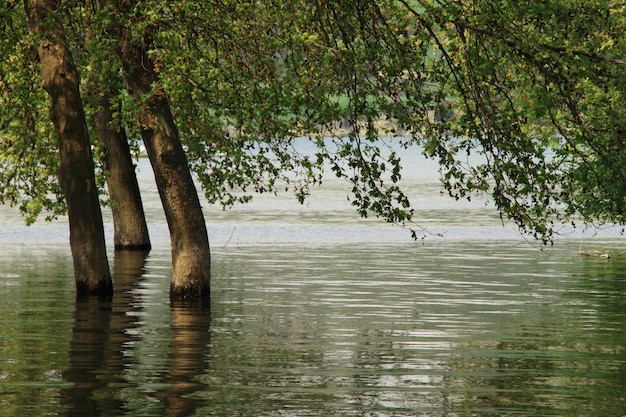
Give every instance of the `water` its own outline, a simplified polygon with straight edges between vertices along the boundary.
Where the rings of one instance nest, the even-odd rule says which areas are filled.
[[[406,230],[371,219],[358,219],[347,201],[345,184],[329,180],[303,208],[288,195],[262,196],[249,205],[225,212],[215,207],[205,207],[214,256],[211,305],[170,305],[168,299],[170,258],[167,230],[145,159],[138,164],[154,248],[149,254],[110,254],[116,292],[113,302],[75,302],[66,220],[25,228],[14,211],[0,207],[0,416],[583,416],[621,416],[626,414],[626,257],[616,256],[611,260],[577,257],[581,237],[573,231],[545,251],[523,240],[512,225],[503,226],[494,211],[483,201],[457,203],[439,195],[436,171],[427,162],[415,162],[407,183],[414,197],[427,238],[414,243]],[[611,249],[618,256],[623,246],[617,231],[608,228],[596,236],[585,235],[584,249]],[[107,216],[109,241],[113,229]]]

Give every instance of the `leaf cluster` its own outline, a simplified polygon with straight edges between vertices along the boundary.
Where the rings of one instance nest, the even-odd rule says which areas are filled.
[[[48,108],[45,93],[40,87],[40,70],[38,66],[36,44],[27,30],[27,20],[23,10],[14,3],[3,2],[0,6],[0,35],[3,40],[0,44],[0,54],[4,57],[0,62],[0,203],[16,206],[25,217],[27,224],[34,222],[39,214],[44,211],[48,213],[48,218],[53,218],[65,211],[65,203],[56,179],[57,163],[54,131],[48,115]]]

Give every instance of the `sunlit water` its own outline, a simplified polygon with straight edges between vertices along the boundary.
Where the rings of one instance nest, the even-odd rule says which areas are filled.
[[[440,195],[436,171],[429,163],[415,160],[407,179],[426,238],[414,243],[407,230],[372,219],[359,219],[346,199],[348,186],[330,180],[302,207],[290,195],[260,196],[251,204],[228,211],[206,206],[213,257],[211,305],[170,305],[168,298],[170,257],[167,230],[146,159],[138,163],[154,248],[148,256],[109,253],[117,293],[112,302],[75,302],[66,220],[26,228],[12,209],[0,207],[0,416],[509,416],[622,416],[626,414],[626,262],[618,230],[604,230],[600,236],[569,234],[544,251],[523,239],[512,225],[503,226],[494,210],[483,201],[456,202]],[[584,249],[611,249],[615,256],[609,260],[576,256],[583,237]],[[112,227],[106,215],[109,244]]]

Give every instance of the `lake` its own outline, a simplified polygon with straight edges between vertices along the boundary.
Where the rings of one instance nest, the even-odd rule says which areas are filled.
[[[169,305],[170,254],[167,229],[147,160],[140,158],[138,169],[154,249],[148,254],[109,253],[116,292],[112,302],[76,302],[66,219],[26,227],[14,209],[0,206],[0,416],[540,416],[624,416],[626,412],[626,258],[618,227],[584,232],[564,229],[555,246],[542,250],[539,244],[524,239],[513,225],[503,224],[488,201],[456,202],[441,195],[434,163],[410,154],[404,182],[414,202],[419,223],[427,232],[424,240],[412,241],[407,230],[373,219],[359,219],[346,198],[350,186],[329,178],[303,207],[291,195],[257,196],[250,204],[227,211],[204,205],[213,253],[211,302],[204,305]],[[586,250],[612,250],[611,260],[577,256],[581,243]],[[109,213],[105,213],[108,243],[112,247],[112,227]]]

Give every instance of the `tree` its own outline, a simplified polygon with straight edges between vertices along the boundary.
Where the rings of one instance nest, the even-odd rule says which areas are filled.
[[[160,84],[158,74],[151,57],[147,53],[152,47],[155,27],[148,24],[140,35],[136,34],[131,24],[141,20],[136,13],[135,2],[120,2],[119,9],[110,9],[125,22],[114,28],[128,86],[139,106],[137,117],[143,141],[155,175],[156,182],[164,209],[170,233],[172,253],[172,274],[170,292],[170,298],[174,300],[198,297],[208,297],[210,290],[210,252],[207,230],[199,200],[175,122],[168,103],[167,93]]]
[[[45,91],[41,87],[41,70],[34,35],[28,32],[28,24],[24,9],[4,2],[0,7],[1,26],[3,40],[0,44],[2,55],[7,58],[0,61],[0,112],[1,116],[0,131],[0,202],[16,206],[25,217],[27,224],[32,224],[43,210],[49,219],[65,212],[65,201],[57,180],[58,160],[56,151],[57,143],[53,126],[49,117],[49,102]]]
[[[164,204],[166,214],[172,233],[173,266],[171,294],[172,299],[192,297],[204,297],[209,295],[210,256],[207,233],[199,202],[165,94],[155,93],[149,100],[148,109],[137,113],[141,132],[154,168],[157,182]],[[143,47],[150,45],[149,34],[136,40],[131,33],[131,28],[120,25],[115,28],[119,37],[115,38],[115,48],[119,53],[127,71],[124,75],[138,103],[150,95],[153,81],[159,79],[154,70],[144,71],[144,64],[151,61]],[[124,141],[122,128],[115,130],[109,113],[115,84],[111,82],[110,72],[104,71],[99,74],[104,76],[100,91],[94,90],[91,114],[95,114],[95,126],[108,146],[105,156],[105,170],[119,163],[128,175],[133,173],[129,170],[127,145]],[[15,159],[9,167],[21,174],[19,167],[20,162],[29,162],[25,174],[17,180],[15,193],[10,187],[6,191],[11,202],[20,202],[28,197],[28,192],[18,192],[32,185],[44,190],[51,178],[28,178],[28,171],[36,167],[37,162],[30,163],[30,157],[27,161]],[[63,213],[65,201],[61,199],[58,204],[53,201],[45,201],[48,205],[23,204],[23,211],[33,218],[43,209],[52,208],[57,213]],[[121,181],[126,183],[119,187],[108,187],[113,196],[114,216],[116,211],[124,202],[116,201],[115,191],[128,191],[128,181],[134,180],[134,175],[130,175]],[[85,120],[78,93],[78,73],[72,65],[73,73],[76,77],[74,111]],[[84,35],[73,38],[76,50],[85,51]],[[71,220],[77,218],[68,197],[66,206]],[[123,4],[121,10],[130,18],[132,4]],[[71,20],[74,9],[64,9],[64,17]],[[71,180],[69,172],[61,178],[62,188],[66,191],[62,179]],[[81,145],[90,151],[87,135]],[[97,199],[97,189],[94,182],[92,189]],[[59,108],[60,117],[68,116]],[[59,164],[66,169],[62,172],[68,171],[64,161]],[[60,32],[62,28],[60,22],[55,28]],[[8,173],[9,180],[14,180],[15,176]],[[110,180],[115,178],[115,173],[111,172]],[[93,179],[93,161],[90,170]],[[6,17],[12,17],[7,9]],[[116,226],[127,227],[119,222]],[[63,42],[67,50],[67,44],[64,37]],[[116,232],[116,242],[120,235]],[[83,256],[83,262],[89,261]]]
[[[118,116],[123,110],[122,105],[118,99],[120,92],[123,88],[123,80],[119,75],[119,58],[116,53],[117,47],[113,40],[109,39],[106,32],[106,10],[103,10],[104,4],[97,4],[94,11],[88,15],[91,19],[89,26],[90,31],[84,45],[88,71],[90,78],[86,83],[92,102],[90,103],[93,113],[92,121],[96,136],[101,145],[101,160],[110,200],[114,227],[114,246],[116,250],[151,250],[151,245],[140,193],[126,130]]]
[[[433,134],[427,148],[430,154],[441,159],[445,171],[446,185],[454,197],[466,197],[477,191],[489,191],[502,214],[515,220],[520,227],[548,243],[563,223],[580,216],[585,223],[609,223],[624,224],[625,179],[623,170],[625,118],[623,45],[619,42],[626,20],[624,5],[603,1],[507,2],[496,7],[488,1],[468,1],[452,4],[418,2],[423,6],[418,10],[403,2],[418,21],[429,25],[442,53],[440,61],[454,81],[446,93],[456,101],[456,120],[451,124],[452,134]],[[459,156],[467,152],[481,153],[486,163],[475,166],[462,166]]]
[[[624,6],[613,2],[507,2],[496,7],[488,1],[432,2],[382,1],[295,2],[265,5],[261,14],[255,1],[224,4],[211,13],[203,9],[177,8],[179,29],[187,29],[185,17],[196,23],[181,53],[170,57],[155,51],[161,62],[162,76],[181,97],[177,114],[189,114],[214,130],[211,135],[185,131],[192,161],[210,198],[222,198],[233,187],[252,185],[259,191],[274,191],[277,178],[298,166],[304,181],[295,187],[300,200],[306,196],[308,184],[321,181],[321,160],[329,162],[334,173],[353,182],[353,203],[361,215],[372,213],[394,222],[412,222],[411,201],[398,186],[401,162],[393,151],[384,153],[379,136],[391,136],[399,146],[422,145],[426,155],[440,160],[444,185],[453,198],[470,198],[477,193],[490,195],[503,218],[513,219],[521,229],[548,244],[562,224],[580,215],[586,223],[605,222],[624,224],[625,179],[623,171],[624,151],[623,51],[619,38],[626,23]],[[290,152],[290,138],[308,134],[319,146],[315,160]],[[319,136],[335,136],[331,146]],[[248,151],[248,155],[232,151],[231,145]],[[202,67],[192,65],[191,56],[203,63]],[[481,163],[467,163],[473,153]],[[346,128],[339,132],[331,130],[340,123]],[[198,145],[197,137],[212,138]],[[205,104],[205,111],[192,107]],[[163,36],[163,45],[172,40]]]
[[[172,235],[174,294],[182,281],[191,283],[179,293],[200,295],[208,291],[209,250],[206,229],[188,167],[199,177],[209,201],[226,206],[252,198],[237,191],[277,192],[284,186],[292,188],[301,202],[307,198],[309,186],[321,182],[324,166],[352,183],[352,201],[361,216],[376,215],[389,221],[409,224],[414,221],[410,198],[400,188],[401,161],[391,147],[418,145],[441,164],[443,182],[453,198],[471,198],[476,193],[488,193],[501,213],[547,244],[559,224],[579,215],[586,221],[625,223],[626,182],[622,169],[624,158],[623,46],[618,40],[625,26],[624,7],[614,2],[504,2],[496,7],[488,1],[429,2],[400,0],[311,2],[265,2],[243,1],[204,2],[108,2],[97,17],[109,30],[105,44],[119,48],[127,90],[118,85],[119,97],[127,92],[134,102],[129,108],[109,89],[111,107],[129,115],[106,125],[131,131],[137,120],[152,163]],[[53,184],[45,185],[50,170],[36,165],[52,153],[31,149],[9,124],[2,129],[13,132],[7,141],[21,145],[15,150],[5,145],[1,151],[15,161],[19,152],[29,156],[29,170],[22,170],[9,161],[3,199],[20,204],[27,214],[54,205],[42,197],[25,197],[29,183],[39,190],[58,192]],[[29,82],[11,80],[2,86],[19,87],[21,99],[12,111],[39,129],[29,140],[43,136],[34,105],[27,102]],[[19,28],[4,28],[11,42],[6,48],[23,63],[29,51],[17,51]],[[306,137],[318,147],[314,155],[300,155],[292,145],[296,138]],[[9,60],[1,68],[26,74],[25,68]],[[75,50],[84,48],[82,35],[75,38]],[[467,155],[477,155],[480,162],[469,165]],[[78,5],[68,5],[67,13],[77,13]]]
[[[150,250],[151,246],[143,206],[127,137],[123,128],[114,125],[113,112],[110,101],[112,94],[94,92],[94,106],[97,110],[95,117],[95,128],[98,137],[104,147],[102,161],[103,168],[106,172],[108,192],[111,200],[114,229],[114,246],[116,250]]]
[[[51,98],[50,116],[54,124],[58,140],[59,171],[58,176],[60,185],[67,203],[68,215],[70,226],[70,243],[74,264],[74,270],[78,295],[112,295],[112,282],[105,247],[104,232],[94,172],[93,158],[79,90],[79,77],[57,15],[59,4],[53,0],[25,1],[25,9],[28,16],[31,32],[39,38],[38,54],[40,59],[43,87]]]
[[[55,134],[47,114],[47,100],[44,89],[37,88],[41,81],[37,51],[33,46],[36,42],[29,33],[25,18],[15,3],[7,3],[1,11],[3,35],[2,52],[9,59],[3,60],[0,70],[1,99],[4,104],[1,108],[0,145],[2,164],[0,171],[0,201],[18,206],[28,224],[32,224],[42,212],[47,212],[46,219],[50,220],[66,212],[65,200],[59,187],[56,176],[58,165]],[[120,83],[111,56],[110,44],[101,43],[104,39],[98,28],[102,28],[102,22],[97,20],[97,10],[86,16],[84,12],[74,17],[65,7],[58,15],[66,30],[66,39],[73,51],[82,51],[73,56],[82,76],[83,98],[87,98],[86,114],[89,131],[95,148],[102,173],[96,181],[99,186],[107,180],[114,223],[114,240],[116,248],[149,248],[150,244],[133,167],[123,124],[118,120],[121,104],[116,98]],[[88,24],[88,32],[78,25],[79,20],[81,25]]]

